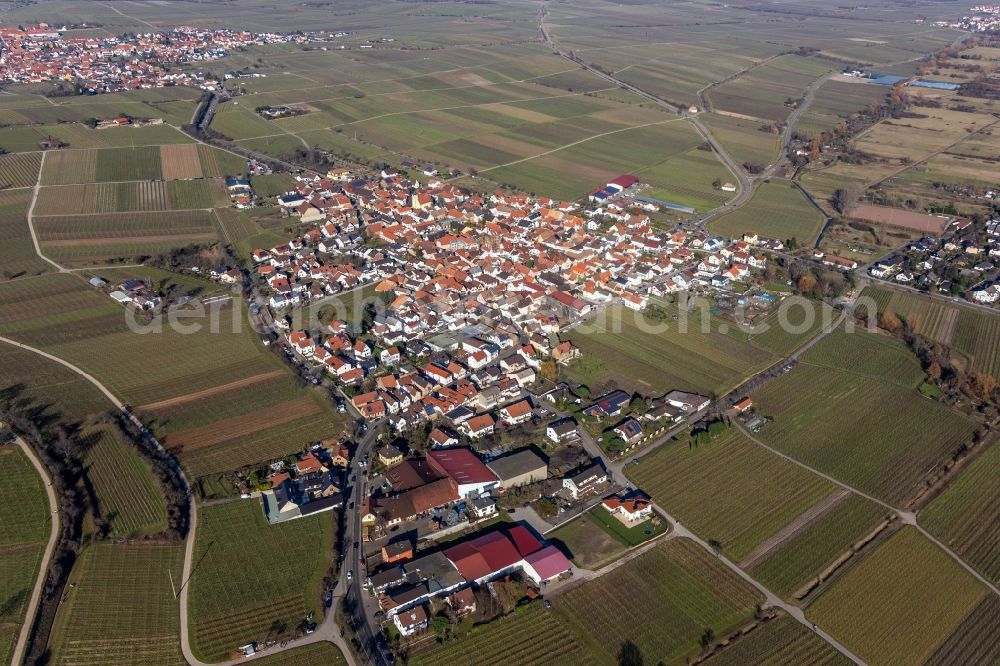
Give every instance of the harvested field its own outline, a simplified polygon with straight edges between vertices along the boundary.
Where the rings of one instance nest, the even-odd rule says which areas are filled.
[[[304,397],[294,401],[276,405],[251,414],[221,420],[209,425],[168,435],[163,442],[168,449],[178,455],[188,454],[228,440],[252,434],[263,429],[291,422],[304,417],[322,413],[322,409],[311,397]]]
[[[199,144],[177,144],[160,146],[160,157],[164,180],[189,179],[199,178],[204,175],[199,154]]]
[[[866,204],[861,204],[849,213],[851,218],[905,228],[924,233],[941,234],[948,225],[948,217],[930,215],[904,210]]]

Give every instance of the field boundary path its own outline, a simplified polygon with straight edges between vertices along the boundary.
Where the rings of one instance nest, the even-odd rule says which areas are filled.
[[[964,569],[996,595],[1000,597],[1000,590],[971,566],[918,523],[916,513],[899,509],[884,501],[877,498],[790,456],[764,443],[742,425],[738,423],[737,427],[754,443],[775,455],[804,469],[852,493],[877,504],[897,514],[903,524],[913,526],[924,536],[937,545]]]
[[[28,640],[33,627],[42,592],[46,582],[49,564],[58,540],[61,524],[58,503],[51,478],[31,447],[19,437],[15,437],[15,442],[29,459],[44,482],[50,510],[50,535],[43,554],[38,573],[31,595],[20,632],[12,654],[11,664],[17,665],[22,663]]]
[[[46,154],[44,150],[41,155],[41,161],[39,166],[39,170],[35,186],[32,189],[32,195],[30,203],[26,213],[26,219],[29,231],[36,254],[43,260],[57,269],[58,272],[63,273],[70,272],[66,268],[46,256],[42,253],[37,235],[33,223],[34,211],[42,185],[42,176],[44,169]]]
[[[673,526],[673,533],[675,537],[684,537],[696,543],[704,549],[716,556],[719,561],[743,580],[751,585],[765,596],[765,606],[780,608],[801,624],[814,632],[839,652],[856,664],[863,665],[867,663],[829,634],[806,618],[803,610],[784,601],[726,557],[713,549],[710,545],[685,527],[678,521],[659,506],[654,504],[657,511],[663,515]]]
[[[709,144],[722,162],[732,173],[740,185],[738,195],[701,220],[698,224],[703,224],[716,215],[740,207],[750,199],[754,181],[739,167],[728,153],[696,116],[689,115],[686,110],[631,84],[621,80],[588,64],[581,59],[570,54],[557,45],[545,26],[546,3],[542,2],[538,12],[537,24],[543,43],[550,47],[554,53],[578,65],[595,75],[648,100],[688,120]]]
[[[807,509],[775,534],[760,544],[744,557],[737,565],[744,569],[751,569],[766,558],[775,550],[802,530],[816,522],[820,518],[836,507],[851,495],[850,491],[839,487],[837,490]]]
[[[189,528],[185,541],[185,552],[179,601],[181,647],[185,660],[193,666],[229,666],[250,661],[252,657],[211,664],[198,660],[191,649],[188,621],[188,590],[193,564],[195,538],[197,527],[197,511],[194,505],[191,487],[184,472],[176,461],[141,422],[112,392],[93,376],[71,363],[59,357],[21,342],[0,336],[0,342],[5,343],[36,354],[62,365],[85,379],[94,386],[128,419],[137,427],[142,435],[172,462],[190,502]],[[264,656],[322,641],[334,643],[343,653],[349,665],[354,666],[353,656],[334,621],[334,609],[329,610],[321,627],[313,634],[303,639],[289,642],[283,647],[279,647],[259,653]]]

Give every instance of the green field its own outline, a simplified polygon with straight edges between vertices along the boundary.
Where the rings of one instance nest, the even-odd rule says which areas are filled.
[[[190,582],[190,617],[192,632],[192,647],[200,658],[212,661],[221,660],[240,645],[292,633],[309,612],[318,612],[320,607],[320,582],[331,562],[334,514],[323,513],[275,525],[267,525],[258,499],[200,509],[194,560],[197,564]]]
[[[738,560],[798,516],[833,492],[832,484],[754,444],[737,430],[733,429],[713,441],[698,446],[684,442],[668,443],[641,459],[640,464],[628,466],[626,472],[630,480],[652,496],[659,505],[702,538],[717,540],[729,559]]]
[[[159,145],[145,145],[147,146],[60,151],[46,154],[43,164],[41,182],[45,185],[65,185],[69,184],[153,180],[163,180],[163,175],[160,157],[161,153]]]
[[[819,665],[845,665],[853,663],[838,652],[828,643],[797,621],[785,615],[764,624],[723,651],[709,658],[705,663],[711,666],[797,666],[801,664]]]
[[[603,507],[599,505],[586,513],[586,517],[614,538],[629,547],[637,546],[666,531],[667,526],[662,519],[657,516],[632,527],[627,527],[611,514]]]
[[[863,659],[880,664],[918,664],[931,655],[975,608],[988,592],[985,588],[935,545],[911,527],[904,527],[835,583],[807,608],[807,617],[821,626]],[[970,641],[983,637],[967,636]]]
[[[764,427],[757,437],[788,455],[891,503],[905,503],[922,484],[926,475],[964,444],[976,427],[973,421],[919,394],[915,389],[924,376],[916,360],[899,342],[860,332],[849,334],[841,329],[823,339],[801,357],[798,367],[766,384],[753,395],[759,412],[775,420]]]
[[[1000,558],[996,557],[1000,549],[1000,448],[995,444],[975,461],[932,503],[920,515],[920,522],[924,527],[957,553],[985,577],[995,583],[1000,584]]]
[[[714,557],[687,539],[674,539],[656,547],[608,573],[556,596],[549,611],[536,606],[480,627],[434,651],[411,659],[410,663],[421,666],[435,664],[550,664],[615,663],[622,643],[632,641],[640,650],[646,663],[680,663],[698,652],[698,639],[708,626],[719,636],[726,635],[749,617],[760,598],[756,591],[717,562]],[[642,617],[642,622],[622,619]]]
[[[166,505],[159,484],[148,465],[130,445],[122,441],[109,426],[92,428],[84,433],[86,453],[84,463],[87,469],[87,478],[94,487],[101,515],[110,521],[113,534],[120,537],[131,537],[154,533],[167,529]]]
[[[112,408],[111,403],[86,380],[56,362],[45,359],[34,353],[6,344],[0,344],[0,388],[5,400],[23,399],[43,416],[78,424],[90,416],[104,412]]]
[[[764,560],[747,570],[752,576],[780,596],[789,597],[798,591],[873,529],[877,523],[887,516],[888,511],[881,506],[857,496],[851,495],[769,553]]]
[[[33,586],[39,574],[39,569],[50,530],[50,511],[43,480],[22,450],[14,444],[0,445],[0,521],[4,528],[0,533],[0,623],[7,631],[0,632],[0,660],[8,663],[25,615]]]
[[[784,180],[772,179],[760,184],[749,202],[737,210],[712,220],[708,225],[712,231],[728,238],[740,238],[746,232],[755,232],[763,237],[786,241],[794,237],[799,245],[809,245],[813,243],[822,229],[825,220],[819,211],[813,207],[801,192]]]
[[[700,119],[729,153],[737,163],[751,162],[766,166],[772,164],[778,157],[781,139],[781,134],[761,130],[767,124],[760,120],[754,120],[706,112]],[[730,182],[736,183],[731,177]]]
[[[73,587],[67,589],[50,638],[53,663],[100,666],[135,664],[171,666],[183,662],[180,648],[178,603],[171,590],[171,576],[175,587],[182,581],[183,544],[154,543],[115,544],[104,542],[87,545],[82,551],[72,573]]]
[[[772,359],[771,354],[742,341],[738,331],[730,334],[719,332],[721,322],[697,310],[690,316],[686,333],[679,330],[682,321],[649,322],[651,328],[642,329],[643,315],[619,306],[613,306],[570,333],[568,337],[583,353],[583,357],[568,369],[569,376],[595,389],[609,382],[646,395],[661,395],[670,390],[677,389],[720,394],[739,383],[742,378],[766,366]],[[702,333],[706,321],[710,330]]]

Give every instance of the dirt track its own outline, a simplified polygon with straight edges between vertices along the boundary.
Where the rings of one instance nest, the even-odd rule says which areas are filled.
[[[280,425],[321,412],[322,408],[311,397],[304,397],[293,401],[280,403],[267,408],[243,415],[217,421],[208,425],[179,432],[165,437],[164,444],[173,453],[182,455],[210,447],[216,444],[255,433],[268,428]]]
[[[143,412],[149,412],[167,409],[187,404],[230,391],[260,383],[269,379],[285,376],[284,370],[275,370],[275,371],[259,374],[226,384],[212,387],[207,389],[144,405],[138,407],[137,410]]]

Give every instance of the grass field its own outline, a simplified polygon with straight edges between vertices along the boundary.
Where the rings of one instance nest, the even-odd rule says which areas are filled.
[[[930,656],[977,606],[987,593],[986,589],[941,550],[912,527],[904,527],[835,583],[807,608],[807,616],[845,644],[862,659],[879,664],[918,664]]]
[[[619,558],[627,552],[627,547],[595,522],[584,516],[579,516],[546,535],[547,539],[556,542],[578,567],[594,570],[598,569]]]
[[[1000,585],[1000,477],[1000,448],[995,444],[985,452],[949,486],[947,490],[925,509],[920,515],[920,523],[988,579]]]
[[[889,512],[882,507],[853,494],[768,554],[766,558],[747,572],[781,597],[790,597],[874,528]]]
[[[42,556],[49,537],[50,513],[43,480],[22,450],[14,444],[0,445],[0,520],[5,528],[0,533],[0,624],[8,631],[0,632],[0,658],[7,664],[18,634],[24,621],[31,592],[38,574]]]
[[[769,621],[721,652],[709,658],[705,663],[711,666],[795,666],[802,664],[808,664],[816,666],[833,665],[847,665],[852,663],[821,638],[797,621],[785,615],[777,619]]]
[[[701,121],[707,126],[738,164],[746,162],[754,162],[764,166],[772,164],[778,156],[781,139],[781,134],[761,130],[767,124],[762,121],[713,113],[707,113],[700,116]],[[731,182],[737,182],[730,178]]]
[[[783,180],[772,179],[759,185],[750,202],[737,210],[712,220],[708,225],[712,231],[728,238],[740,238],[744,232],[755,232],[764,237],[785,241],[794,237],[799,245],[811,245],[822,229],[825,220],[818,210],[813,207],[799,190]]]
[[[586,513],[586,517],[614,538],[629,547],[637,546],[666,531],[667,525],[657,516],[632,527],[627,527],[610,514],[603,506],[599,505]]]
[[[170,574],[176,586],[182,579],[183,544],[154,543],[114,544],[105,542],[90,544],[83,549],[72,573],[73,587],[69,589],[57,615],[50,646],[53,663],[101,666],[135,664],[171,666],[183,662],[180,648],[178,603],[171,590]]]
[[[409,661],[419,666],[453,664],[545,664],[616,663],[621,644],[630,640],[638,646],[646,663],[679,663],[698,652],[698,640],[705,628],[710,626],[717,636],[724,635],[748,618],[760,598],[756,591],[719,564],[712,555],[686,539],[674,539],[656,547],[599,578],[588,581],[554,598],[552,609],[546,610],[537,605],[494,622],[474,628],[468,635]],[[622,621],[640,616],[644,621]]]
[[[801,461],[891,503],[905,503],[923,483],[923,479],[971,436],[975,423],[913,390],[922,379],[920,367],[900,343],[858,331],[852,335],[840,330],[828,336],[804,354],[797,368],[771,381],[753,395],[759,412],[774,419],[757,437]]]
[[[280,653],[255,659],[255,663],[265,666],[346,666],[347,661],[341,651],[333,644],[326,642],[321,642],[299,647]]]
[[[200,509],[194,561],[198,563],[192,575],[190,597],[190,617],[193,633],[192,646],[199,657],[213,661],[222,659],[240,645],[293,632],[308,613],[319,611],[320,581],[331,562],[334,514],[323,513],[272,526],[266,523],[259,501],[251,500]]]
[[[55,275],[0,285],[0,331],[64,358],[94,375],[124,401],[135,407],[148,425],[179,458],[192,476],[218,472],[291,453],[312,442],[335,435],[342,420],[314,391],[298,389],[280,361],[265,351],[247,320],[244,305],[236,300],[208,308],[203,318],[183,320],[185,325],[202,324],[197,331],[187,334],[163,321],[158,333],[155,320],[146,334],[131,332],[123,308],[70,275]],[[208,315],[215,311],[219,328],[213,333]],[[144,359],[144,370],[137,373],[137,359]]]
[[[930,299],[917,294],[875,286],[866,289],[862,295],[874,300],[879,313],[892,312],[906,319],[916,332],[929,339],[948,345],[968,358],[973,369],[1000,377],[1000,317],[987,313]]]
[[[113,534],[120,537],[133,537],[156,533],[165,529],[167,525],[166,507],[162,492],[155,477],[143,459],[129,445],[121,440],[109,426],[92,428],[84,433],[87,451],[84,462],[89,480],[93,485],[97,497],[101,514],[110,521]]]
[[[702,332],[702,324],[709,315],[697,311],[691,316],[687,333],[679,330],[680,321],[651,322],[653,329],[641,329],[642,314],[614,305],[596,318],[573,330],[568,337],[583,351],[583,357],[568,369],[569,376],[596,389],[611,383],[648,395],[660,395],[669,390],[678,389],[720,394],[773,359],[770,353],[742,341],[738,332],[727,334],[720,331],[721,321],[711,319],[710,332]]]
[[[835,488],[832,484],[754,444],[737,430],[733,429],[711,442],[698,446],[676,441],[663,446],[626,469],[629,479],[637,486],[650,493],[658,504],[701,537],[718,541],[728,558],[737,560],[832,492]],[[767,478],[768,482],[764,485],[758,480]]]

